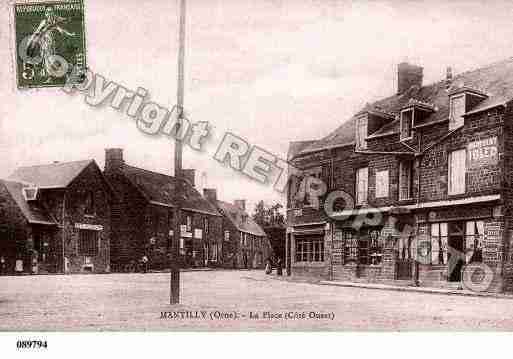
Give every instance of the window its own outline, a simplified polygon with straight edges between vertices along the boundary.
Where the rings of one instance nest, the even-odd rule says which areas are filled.
[[[381,231],[378,229],[369,229],[369,256],[370,264],[377,265],[381,263],[383,257],[384,239],[381,235]]]
[[[344,230],[343,232],[344,246],[344,256],[345,262],[354,261],[356,262],[358,259],[358,243],[357,238],[352,230]]]
[[[186,230],[187,232],[191,232],[192,230],[192,220],[191,216],[187,216],[186,219]]]
[[[450,107],[449,128],[450,130],[455,129],[464,125],[464,120],[463,115],[465,112],[465,95],[455,96],[450,98]]]
[[[358,263],[363,264],[369,264],[369,242],[368,238],[362,236],[358,238]]]
[[[411,199],[412,195],[412,163],[409,161],[401,161],[399,164],[399,200],[404,200]]]
[[[93,191],[88,191],[86,195],[85,202],[85,208],[84,213],[87,215],[94,215],[95,213],[94,195]]]
[[[240,246],[243,246],[244,243],[243,238],[243,232],[240,232]]]
[[[442,265],[447,264],[447,249],[448,229],[448,225],[445,221],[441,223],[431,223],[431,258],[432,264],[438,264]]]
[[[363,204],[367,203],[368,183],[368,168],[367,167],[363,168],[357,169],[356,176],[356,204]]]
[[[388,197],[389,193],[389,172],[387,171],[378,171],[380,172],[376,172],[376,184],[375,197],[378,198]]]
[[[484,237],[484,221],[466,221],[465,244],[465,249],[466,263],[482,262],[482,248]]]
[[[99,239],[97,231],[89,230],[79,230],[79,244],[78,249],[79,255],[88,256],[96,256],[98,252],[98,241]]]
[[[217,261],[218,251],[217,243],[214,243],[210,245],[210,261],[215,262]]]
[[[409,139],[413,137],[412,126],[413,128],[413,109],[409,109],[411,110],[406,110],[401,112],[400,129],[400,140],[405,140]]]
[[[465,192],[465,185],[466,163],[466,149],[462,149],[456,151],[450,152],[448,156],[448,174],[449,180],[448,187],[448,194],[451,195],[457,194],[461,194]]]
[[[247,233],[244,233],[243,244],[245,246],[247,246],[248,243],[247,238]]]
[[[367,137],[368,131],[368,121],[366,116],[358,119],[357,122],[356,146],[357,149],[363,149],[367,148],[367,144],[365,138]]]
[[[154,213],[153,222],[153,228],[154,236],[157,236],[159,232],[159,227],[160,217],[158,213]]]
[[[295,254],[296,262],[320,262],[324,261],[324,241],[322,237],[318,237],[306,238],[297,237],[295,241]]]
[[[230,237],[230,232],[227,230],[225,230],[224,235],[224,239],[225,241],[229,241]]]
[[[169,230],[174,230],[174,215],[172,211],[169,211],[168,214],[168,226]]]
[[[209,233],[209,220],[208,218],[204,218],[204,233],[207,234]]]

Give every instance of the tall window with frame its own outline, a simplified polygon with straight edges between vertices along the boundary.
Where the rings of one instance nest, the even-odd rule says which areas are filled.
[[[368,134],[368,121],[367,116],[364,116],[357,119],[356,138],[356,148],[359,149],[366,149],[367,147],[366,138]]]
[[[400,139],[401,141],[411,139],[413,136],[413,128],[414,110],[412,109],[407,109],[409,110],[404,110],[401,112],[400,123]]]
[[[448,153],[448,176],[449,180],[448,187],[448,194],[451,195],[461,194],[465,193],[466,188],[466,150],[464,149],[453,151]]]
[[[99,239],[98,232],[93,230],[80,230],[79,233],[78,253],[81,255],[90,257],[98,255],[98,243]]]
[[[466,221],[465,240],[465,251],[466,263],[479,263],[483,262],[482,249],[484,238],[484,221],[480,220],[476,221]]]
[[[206,236],[209,232],[209,220],[208,218],[204,218],[204,232]]]
[[[360,205],[365,204],[367,203],[368,187],[368,167],[364,167],[356,170],[356,204]]]
[[[377,171],[375,174],[375,197],[378,198],[385,198],[389,196],[389,174],[388,170],[383,170],[385,171]]]
[[[189,215],[187,215],[186,218],[186,230],[187,232],[191,232],[192,230],[192,217]]]
[[[344,262],[358,262],[358,239],[353,230],[347,229],[343,231],[344,249]]]
[[[370,228],[368,232],[369,244],[369,263],[373,265],[378,265],[382,263],[383,256],[384,242],[384,238],[381,234],[381,228]]]
[[[447,244],[448,240],[448,222],[441,222],[439,223],[432,223],[430,233],[431,231],[431,260],[432,264],[437,265],[446,265],[448,258]]]
[[[401,160],[399,163],[399,200],[407,200],[412,198],[412,181],[413,177],[412,172],[412,162],[407,160]]]
[[[94,192],[90,190],[91,191],[87,191],[85,199],[85,205],[84,214],[87,215],[91,215],[91,216],[95,214],[95,209]]]
[[[452,130],[460,127],[464,125],[464,120],[463,116],[465,112],[465,96],[466,95],[462,94],[457,96],[451,96],[450,100],[450,104],[449,129]]]

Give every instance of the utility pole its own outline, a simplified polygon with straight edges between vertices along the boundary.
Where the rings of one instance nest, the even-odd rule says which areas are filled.
[[[180,301],[180,263],[179,265],[180,253],[181,223],[181,208],[183,191],[182,156],[182,139],[180,139],[182,122],[184,113],[183,109],[184,101],[184,66],[185,44],[185,26],[186,0],[179,0],[180,7],[179,34],[178,71],[177,102],[176,108],[177,110],[177,120],[174,157],[175,191],[174,195],[175,199],[174,220],[174,231],[171,245],[170,268],[171,266],[170,289],[170,304],[178,304]]]

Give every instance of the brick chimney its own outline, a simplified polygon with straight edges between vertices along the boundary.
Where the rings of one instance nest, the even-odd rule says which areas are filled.
[[[204,188],[203,190],[203,194],[206,199],[210,202],[214,204],[216,204],[217,200],[217,190],[214,188]]]
[[[109,149],[105,149],[105,172],[112,172],[121,170],[124,164],[123,155],[123,149],[119,148],[107,148]]]
[[[188,182],[194,187],[195,187],[195,169],[182,169],[182,174],[184,179]]]
[[[415,85],[422,88],[423,76],[423,68],[419,66],[413,65],[405,62],[401,62],[403,63],[398,64],[397,91],[398,94],[401,94],[405,92]]]
[[[239,199],[234,201],[234,205],[240,209],[245,212],[246,210],[246,200],[242,199]]]

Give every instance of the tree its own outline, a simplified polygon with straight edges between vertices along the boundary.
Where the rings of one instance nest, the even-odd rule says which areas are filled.
[[[280,226],[285,226],[285,218],[281,211],[281,209],[284,207],[279,203],[269,206],[264,203],[264,201],[260,201],[256,206],[252,217],[259,225],[263,227]]]

